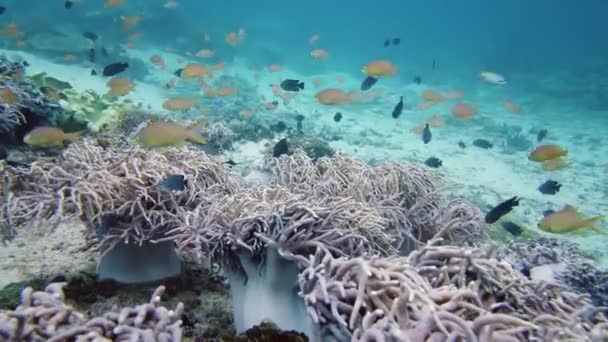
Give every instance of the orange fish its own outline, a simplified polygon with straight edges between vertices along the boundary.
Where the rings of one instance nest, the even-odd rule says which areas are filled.
[[[251,111],[249,109],[245,108],[246,109],[241,110],[241,115],[244,120],[248,120],[251,115]]]
[[[435,91],[430,89],[427,89],[422,91],[421,96],[425,101],[432,102],[441,102],[445,100],[445,96]]]
[[[350,102],[350,96],[343,91],[339,89],[333,88],[328,88],[318,92],[314,96],[318,101],[320,103],[326,105],[335,105],[344,104]]]
[[[84,131],[80,131],[72,133],[66,133],[62,130],[55,127],[45,126],[35,128],[25,135],[23,142],[31,146],[44,147],[63,147],[65,142],[71,142],[77,139]]]
[[[507,110],[512,113],[521,113],[522,110],[520,106],[513,102],[508,100],[506,100],[502,102],[503,107]]]
[[[270,72],[279,72],[283,70],[282,66],[277,64],[272,64],[268,66],[267,69]]]
[[[444,93],[443,96],[446,99],[458,99],[464,97],[464,94],[460,91],[456,90],[452,90]]]
[[[136,33],[134,33],[130,35],[128,39],[131,41],[136,41],[142,38],[143,36],[143,34],[138,32]]]
[[[140,16],[122,16],[121,19],[121,28],[123,32],[126,32],[132,29],[139,24],[140,20]]]
[[[197,104],[197,100],[195,99],[183,98],[175,98],[167,100],[162,105],[164,109],[171,111],[180,111],[184,112],[189,110]]]
[[[66,54],[65,56],[64,54],[63,60],[66,62],[72,62],[76,61],[77,57],[74,55],[70,54]]]
[[[377,60],[368,63],[362,68],[362,72],[370,76],[375,78],[384,77],[389,77],[397,74],[397,68],[392,63],[386,60]]]
[[[323,81],[321,78],[317,77],[318,78],[313,78],[312,81],[314,87],[317,88],[322,85]]]
[[[15,93],[9,88],[2,88],[0,91],[0,97],[2,98],[3,102],[9,105],[11,105],[15,104],[18,100],[18,99]]]
[[[319,34],[313,34],[309,40],[309,44],[311,44],[311,45],[316,43],[319,39]]]
[[[532,161],[538,162],[542,162],[556,159],[562,157],[567,156],[568,150],[561,147],[557,145],[551,144],[543,145],[537,147],[529,154],[528,159]]]
[[[217,71],[221,71],[225,69],[225,62],[221,62],[219,63],[218,63],[214,65],[213,64],[213,69]]]
[[[272,88],[272,92],[275,96],[279,96],[281,92],[281,90],[280,86],[275,84],[276,85],[272,85],[271,90]]]
[[[292,98],[296,95],[295,93],[291,93],[285,92],[287,93],[283,93],[280,97],[281,97],[283,101],[283,105],[288,106]]]
[[[9,23],[4,26],[3,31],[3,35],[11,39],[17,39],[21,38],[24,34],[24,33],[20,31],[15,23]]]
[[[312,57],[316,59],[324,59],[328,57],[329,55],[329,54],[326,50],[322,49],[315,49],[310,52],[311,57]]]
[[[131,92],[135,88],[135,84],[127,78],[116,77],[112,79],[106,84],[110,87],[108,94],[116,97],[120,96],[124,96]]]
[[[234,46],[236,46],[238,38],[236,32],[229,32],[226,37],[226,41],[229,45]]]
[[[166,67],[166,66],[163,58],[159,55],[152,55],[149,60],[153,64],[160,67],[163,71]]]
[[[431,128],[441,128],[445,126],[445,121],[442,117],[438,115],[434,115],[434,116],[430,118],[427,122]]]
[[[476,109],[473,107],[467,104],[463,103],[458,103],[453,106],[452,111],[453,116],[461,119],[468,120],[476,113]]]
[[[204,58],[210,58],[214,56],[216,52],[216,50],[206,49],[201,49],[195,54],[197,57]]]
[[[211,71],[202,65],[193,63],[190,63],[183,68],[180,73],[180,77],[188,79],[195,78],[202,78],[206,76],[211,76]]]
[[[205,144],[206,142],[197,132],[204,122],[201,122],[190,128],[186,128],[170,122],[155,121],[149,124],[136,135],[136,139],[140,144],[151,147],[155,147],[178,146],[182,144],[187,140],[200,144]]]
[[[104,7],[108,8],[120,6],[124,4],[126,0],[106,0],[104,6]]]

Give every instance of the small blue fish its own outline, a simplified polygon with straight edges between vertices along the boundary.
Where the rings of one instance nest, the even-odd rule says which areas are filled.
[[[554,211],[556,210],[550,209],[546,209],[548,210],[543,211],[543,217],[549,216],[550,215],[556,212]]]
[[[218,99],[219,100],[214,100],[212,103],[212,105],[219,109],[219,108],[223,107],[223,101],[222,101]]]
[[[164,190],[173,191],[179,191],[184,190],[186,185],[185,176],[183,175],[170,175],[160,182],[160,187],[164,189]]]

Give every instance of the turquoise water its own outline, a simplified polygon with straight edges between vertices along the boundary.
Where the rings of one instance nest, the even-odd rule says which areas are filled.
[[[10,59],[27,62],[26,79],[40,72],[71,84],[72,89],[64,92],[68,99],[56,100],[45,109],[19,125],[0,124],[0,155],[10,167],[29,167],[34,160],[51,160],[60,163],[63,146],[49,154],[24,143],[25,134],[38,126],[56,126],[67,132],[83,130],[84,139],[110,139],[110,146],[118,146],[138,133],[134,128],[149,123],[149,117],[175,120],[184,127],[205,119],[209,125],[221,124],[233,133],[215,132],[207,127],[196,132],[213,143],[193,149],[237,163],[229,172],[247,186],[274,183],[272,149],[284,137],[292,144],[302,137],[319,145],[313,151],[337,150],[373,166],[386,162],[412,162],[420,165],[432,157],[441,159],[443,165],[434,170],[448,181],[444,195],[463,197],[479,208],[480,218],[504,200],[517,196],[521,202],[496,223],[479,225],[498,248],[513,240],[524,243],[543,237],[574,244],[600,269],[608,267],[608,236],[586,229],[557,233],[540,230],[538,226],[547,210],[559,210],[568,205],[578,208],[579,219],[608,215],[608,48],[607,1],[510,0],[501,2],[480,0],[376,1],[203,1],[125,0],[110,8],[101,0],[76,0],[68,10],[62,0],[13,0],[0,3],[6,9],[0,16],[0,53]],[[79,108],[73,94],[91,90],[100,95],[106,94],[110,78],[102,75],[105,66],[118,62],[128,62],[130,67],[114,76],[130,80],[134,88],[115,102],[108,98],[106,106],[117,111],[88,115],[92,101]],[[529,154],[541,144],[555,144],[568,150],[560,170],[544,170],[538,162],[529,161]],[[18,268],[7,261],[1,286],[25,279],[41,267],[39,257],[24,256]],[[369,91],[360,90],[366,63],[384,59],[396,67],[396,74],[380,78]],[[322,104],[315,96],[328,87],[346,92],[347,100],[333,105]],[[187,79],[178,72],[191,63],[207,68],[214,75]],[[188,98],[196,104],[184,111],[168,111],[165,100]],[[54,258],[52,270],[77,269],[80,265],[67,256]],[[303,81],[306,88],[296,93],[277,88],[286,78]],[[537,188],[549,179],[563,184],[556,194],[542,194]],[[455,105],[465,103],[474,113],[466,121],[454,113]],[[483,70],[503,76],[507,83],[484,81],[480,75]],[[430,143],[422,142],[422,127],[432,119]],[[124,18],[137,16],[139,20],[128,30],[120,29]],[[211,97],[209,91],[229,88],[237,94]],[[403,111],[397,119],[390,115],[403,95]],[[503,228],[508,221],[519,226],[523,232],[514,234]],[[593,224],[603,232],[608,232],[608,220],[601,218]],[[475,139],[485,139],[493,145],[490,149],[474,146]],[[423,99],[428,90],[443,98],[434,102]],[[322,49],[329,54],[324,58],[312,58],[313,49]],[[27,254],[9,243],[5,254]],[[47,246],[15,227],[16,235]],[[227,43],[229,33],[243,32],[234,44]],[[196,56],[201,49],[213,51],[211,57]],[[89,31],[98,37],[94,42],[82,36]],[[13,106],[10,98],[3,94],[2,105]],[[282,70],[269,72],[270,65],[279,65]],[[547,130],[544,140],[538,141],[538,133]],[[399,37],[399,45],[384,44]],[[334,118],[339,111],[344,119],[338,122]],[[162,63],[152,62],[152,55],[162,59]],[[131,117],[121,116],[126,112],[140,113]],[[108,234],[96,226],[95,234]],[[179,271],[172,264],[171,275]],[[298,305],[297,314],[306,316]],[[90,224],[100,224],[98,216]]]

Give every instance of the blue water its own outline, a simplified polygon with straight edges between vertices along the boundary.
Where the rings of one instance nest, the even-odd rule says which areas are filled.
[[[567,204],[577,207],[584,218],[608,214],[608,0],[462,0],[397,1],[329,0],[280,1],[270,0],[180,0],[174,9],[165,8],[166,0],[127,0],[120,6],[105,9],[103,0],[79,0],[66,10],[63,0],[17,0],[0,2],[7,9],[0,17],[0,30],[13,22],[24,35],[17,40],[0,33],[0,48],[3,54],[29,59],[28,74],[43,71],[56,78],[72,82],[78,92],[92,86],[99,94],[105,93],[108,79],[99,75],[106,64],[128,60],[131,66],[121,75],[134,81],[135,90],[126,97],[145,109],[175,119],[199,120],[202,116],[237,129],[235,138],[212,152],[235,161],[234,171],[249,181],[251,169],[261,172],[273,145],[296,129],[304,135],[328,140],[328,145],[372,164],[381,161],[423,162],[431,157],[443,160],[438,172],[454,183],[444,193],[464,197],[486,212],[499,203],[517,195],[522,203],[491,229],[491,237],[500,245],[513,238],[548,236],[575,243],[601,267],[608,267],[608,237],[587,231],[573,234],[555,234],[539,231],[537,224],[548,210],[557,211]],[[397,75],[380,79],[373,89],[380,92],[377,98],[362,103],[325,106],[314,98],[316,92],[329,87],[358,91],[364,77],[361,68],[372,60],[388,60],[397,67]],[[568,149],[567,168],[547,172],[527,157],[538,143],[537,134],[543,128],[549,132],[543,143],[557,144]],[[224,62],[226,70],[214,71],[215,77],[197,81],[179,79],[173,72],[191,62],[209,66]],[[288,77],[304,81],[307,87],[288,103],[272,94],[272,88]],[[163,101],[177,97],[196,98],[199,106],[185,113],[164,112]],[[464,97],[441,102],[423,110],[422,91],[430,89],[444,94],[450,91],[461,92]],[[434,127],[430,144],[423,143],[418,129],[434,116],[446,121],[444,127]],[[216,87],[235,86],[239,94],[218,98],[203,95],[201,85]],[[478,110],[470,121],[454,117],[452,107],[461,101]],[[483,70],[499,73],[508,81],[505,85],[488,84],[478,77]],[[561,191],[552,195],[541,194],[537,187],[550,179],[562,183]],[[95,43],[96,61],[87,60],[91,43],[82,37],[82,32],[94,32],[100,39]],[[120,30],[122,16],[140,16],[140,23],[127,33]],[[234,47],[226,43],[226,34],[244,29],[246,38]],[[391,118],[391,112],[402,95],[405,109],[398,119]],[[328,50],[329,58],[318,60],[309,56],[312,49]],[[521,106],[521,113],[510,113],[502,104],[506,99]],[[474,139],[488,139],[494,147],[486,150],[473,146]],[[201,49],[215,50],[215,56],[204,60],[193,55]],[[166,62],[166,70],[150,63],[151,55],[160,55]],[[283,71],[271,74],[266,68],[272,64],[282,65]],[[598,229],[608,232],[607,219],[597,221]],[[400,45],[384,47],[384,41],[400,38]],[[312,86],[314,77],[324,79],[323,86]],[[183,182],[176,192],[187,187],[183,174],[175,174]],[[313,45],[308,40],[316,33],[321,38]],[[501,226],[519,227],[508,234]],[[338,111],[344,117],[339,123],[333,119]],[[135,33],[143,35],[138,41],[128,38]],[[264,108],[276,100],[278,109]],[[101,47],[110,51],[108,56],[101,55]],[[175,80],[175,88],[165,86]],[[66,54],[76,60],[67,62]],[[415,76],[423,81],[415,85]]]

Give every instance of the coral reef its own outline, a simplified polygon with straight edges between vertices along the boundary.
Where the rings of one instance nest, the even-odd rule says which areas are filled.
[[[212,147],[218,151],[223,151],[231,149],[235,141],[237,136],[231,129],[220,122],[212,124],[211,126],[201,128],[200,131],[207,139],[207,145]]]
[[[57,212],[61,216],[77,215],[83,222],[102,225],[105,215],[113,215],[115,221],[105,234],[101,246],[102,251],[110,249],[120,241],[140,243],[162,237],[165,232],[182,224],[181,211],[193,209],[203,203],[211,203],[215,196],[224,196],[238,189],[238,181],[232,178],[224,168],[222,160],[210,158],[203,153],[186,147],[170,149],[162,153],[133,145],[104,149],[89,139],[68,147],[57,162],[42,160],[34,161],[28,169],[9,166],[2,173],[2,187],[4,199],[0,208],[0,222],[5,239],[15,234],[14,227],[26,225],[39,219],[53,217]],[[171,174],[183,174],[188,182],[184,191],[173,192],[165,190],[159,185],[162,180]],[[90,235],[96,233],[91,226]]]
[[[429,245],[404,258],[375,258],[335,259],[329,253],[319,250],[309,259],[307,268],[299,275],[301,293],[315,322],[323,326],[324,336],[331,336],[340,341],[396,341],[457,340],[476,341],[585,340],[591,335],[608,338],[608,322],[601,311],[588,304],[586,297],[565,291],[557,285],[529,281],[507,264],[497,260],[481,249],[469,249],[452,246],[435,246]]]
[[[588,294],[593,303],[599,307],[608,305],[608,271],[598,269],[590,260],[582,255],[575,244],[551,238],[542,237],[521,242],[512,242],[498,251],[498,256],[508,262],[517,270],[529,277],[535,278],[537,271],[543,270],[549,273],[547,276],[556,283],[563,285],[571,291],[581,294]]]
[[[92,90],[81,92],[73,90],[66,90],[64,93],[67,99],[59,101],[64,112],[60,117],[70,118],[79,122],[86,123],[88,129],[94,132],[98,132],[103,126],[118,123],[121,117],[121,113],[126,112],[133,111],[137,108],[134,103],[127,99],[122,99],[118,101],[112,98],[101,96]]]
[[[159,304],[165,289],[162,285],[153,292],[150,302],[133,308],[128,307],[108,312],[102,316],[88,319],[83,315],[64,303],[65,297],[62,288],[65,283],[52,283],[46,287],[44,291],[35,291],[29,287],[23,290],[21,294],[21,303],[15,310],[5,311],[0,311],[0,336],[5,340],[18,341],[38,341],[93,340],[108,339],[115,340],[127,340],[182,341],[181,317],[184,307],[180,302],[173,311]]]
[[[0,137],[1,142],[13,144],[20,144],[24,135],[35,126],[40,124],[49,122],[54,112],[58,110],[59,106],[41,93],[33,82],[24,76],[27,63],[23,61],[10,61],[5,55],[0,55]]]

